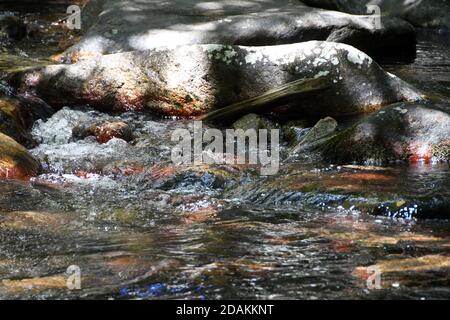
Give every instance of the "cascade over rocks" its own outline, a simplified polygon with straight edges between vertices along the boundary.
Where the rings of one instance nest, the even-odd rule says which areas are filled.
[[[46,119],[54,112],[50,107],[37,97],[25,96],[8,96],[0,94],[0,132],[13,138],[18,142],[26,146],[33,146],[34,142],[29,131],[30,131],[34,121],[38,119]]]
[[[366,14],[367,10],[367,5],[379,5],[384,20],[391,16],[399,17],[418,27],[446,28],[450,28],[450,2],[447,0],[411,0],[407,1],[391,0],[307,0],[301,0],[305,4],[330,10],[336,10],[353,14]]]

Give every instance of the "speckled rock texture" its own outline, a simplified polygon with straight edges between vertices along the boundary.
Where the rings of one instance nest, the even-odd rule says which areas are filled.
[[[183,46],[172,49],[157,49],[109,55],[84,61],[71,65],[54,65],[15,74],[11,81],[19,82],[23,91],[35,93],[52,106],[61,106],[75,104],[88,104],[97,109],[115,111],[143,110],[166,115],[187,116],[200,115],[215,109],[258,96],[269,90],[298,79],[324,77],[329,83],[329,88],[319,95],[313,94],[282,107],[279,111],[298,113],[302,115],[327,116],[376,111],[385,105],[401,101],[421,100],[421,95],[412,87],[393,75],[386,72],[366,54],[350,46],[339,43],[312,41],[296,44],[261,47],[251,47],[216,45],[201,45]]]

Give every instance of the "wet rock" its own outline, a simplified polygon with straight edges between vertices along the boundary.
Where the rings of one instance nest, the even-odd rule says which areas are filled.
[[[377,5],[380,7],[383,20],[389,16],[394,16],[402,18],[408,21],[412,24],[419,27],[450,27],[450,3],[446,0],[428,0],[424,1],[418,0],[405,1],[389,0],[380,1],[358,0],[302,0],[305,4],[331,10],[338,10],[344,12],[355,14],[367,14],[367,5]]]
[[[0,132],[5,134],[13,138],[18,142],[28,147],[31,147],[35,145],[30,132],[33,122],[39,119],[46,119],[54,112],[50,107],[37,97],[23,96],[10,96],[8,97],[0,95]]]
[[[257,130],[264,129],[269,130],[275,128],[275,124],[266,118],[256,114],[249,114],[237,120],[233,125],[234,130],[241,129],[245,131],[249,129],[252,129]]]
[[[308,121],[302,120],[298,120],[296,121],[290,121],[282,126],[282,131],[284,139],[288,142],[290,146],[295,146],[299,143],[301,142],[301,141],[311,128],[311,126]]]
[[[417,104],[396,104],[380,110],[358,124],[340,133],[325,145],[322,151],[325,158],[330,161],[345,162],[386,162],[398,160],[415,162],[420,161],[446,161],[450,160],[449,154],[450,139],[450,114],[439,107]]]
[[[122,111],[145,110],[167,115],[188,116],[198,115],[248,99],[259,96],[270,90],[297,79],[323,77],[330,83],[330,88],[318,95],[305,96],[301,101],[294,100],[279,111],[292,112],[303,115],[311,114],[317,117],[353,113],[360,113],[378,110],[381,106],[400,101],[421,99],[420,93],[398,78],[385,72],[367,55],[350,46],[336,43],[311,41],[303,43],[280,46],[260,47],[245,47],[214,45],[181,46],[174,49],[162,49],[109,55],[71,65],[54,65],[15,74],[10,81],[22,83],[22,90],[35,92],[48,103],[53,106],[77,104],[88,104],[97,109]]]
[[[194,166],[173,166],[160,168],[156,167],[152,169],[151,178],[153,188],[164,190],[166,191],[181,190],[185,192],[189,190],[201,193],[207,193],[217,189],[222,189],[228,186],[235,184],[238,175],[234,172],[230,171],[225,165],[224,167],[209,165]]]
[[[61,216],[62,215],[57,215],[46,212],[28,211],[18,211],[14,212],[2,213],[0,216],[0,226],[3,228],[18,230],[45,229],[50,230],[55,230],[61,227],[65,222]]]
[[[422,196],[411,200],[399,202],[386,201],[374,208],[371,213],[376,216],[383,216],[395,219],[450,219],[450,199],[445,195],[435,195],[433,196]]]
[[[101,3],[102,9],[98,11],[95,21],[79,44],[73,47],[67,55],[71,61],[85,57],[92,57],[101,54],[150,49],[160,47],[199,44],[218,44],[254,46],[287,44],[315,40],[324,40],[346,43],[372,55],[376,53],[390,54],[398,56],[405,52],[414,53],[415,37],[413,28],[406,22],[396,19],[387,18],[381,29],[375,28],[372,17],[351,15],[337,12],[325,11],[307,7],[299,1],[281,0],[267,0],[262,2],[257,0],[200,2],[196,1],[172,0],[159,3],[152,1],[140,1],[106,0]],[[89,10],[91,6],[99,6],[98,1],[91,1],[83,11]]]
[[[22,94],[15,97],[19,102],[22,108],[25,112],[30,113],[32,118],[32,122],[39,120],[46,120],[52,116],[56,111],[38,97],[31,95],[26,94]]]
[[[1,133],[0,134],[0,178],[19,179],[28,179],[38,173],[39,169],[39,164],[30,154],[26,149],[11,138]]]
[[[328,141],[336,130],[338,124],[336,120],[330,117],[326,117],[328,118],[321,119],[312,129],[307,132],[296,147],[291,151],[295,153],[314,149]]]
[[[20,40],[26,37],[26,26],[20,18],[12,15],[0,15],[0,36],[5,36],[9,39],[16,40]]]
[[[217,208],[211,207],[205,207],[207,208],[202,208],[191,212],[187,212],[184,217],[186,224],[197,223],[209,222],[213,221],[216,217],[218,212]]]
[[[124,140],[128,142],[132,140],[133,136],[131,128],[124,122],[119,121],[117,122],[110,122],[98,123],[90,125],[78,125],[72,129],[72,137],[75,139],[84,139],[89,136],[94,136],[99,143],[106,143],[112,139],[115,138]]]
[[[119,168],[124,168],[137,165],[143,158],[147,163],[151,157],[156,157],[155,151],[149,148],[135,148],[122,139],[113,138],[105,144],[99,144],[95,139],[72,142],[66,144],[52,145],[42,144],[30,151],[39,159],[40,159],[45,170],[49,172],[79,174],[81,178],[89,176],[88,173],[109,174],[113,174]],[[140,165],[145,167],[145,164]]]
[[[64,107],[49,118],[45,119],[40,119],[34,123],[32,130],[33,138],[40,143],[47,144],[64,144],[76,140],[83,139],[89,136],[95,136],[95,132],[96,124],[106,122],[112,119],[111,117],[91,109],[87,109],[79,108],[71,109]]]
[[[394,260],[386,261],[382,261],[378,264],[383,272],[389,273],[390,272],[411,272],[431,270],[446,269],[450,268],[450,257],[443,255],[427,255],[421,257],[406,259]]]

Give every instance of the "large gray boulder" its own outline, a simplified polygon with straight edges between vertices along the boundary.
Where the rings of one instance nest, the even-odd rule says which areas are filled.
[[[88,104],[98,109],[112,111],[145,110],[167,115],[188,116],[199,115],[241,101],[258,96],[270,90],[297,79],[323,77],[329,84],[329,88],[319,94],[313,94],[292,102],[287,109],[292,112],[317,116],[370,112],[395,102],[421,99],[420,94],[413,88],[395,76],[386,72],[366,54],[350,46],[337,43],[312,41],[298,44],[262,47],[249,47],[214,45],[203,45],[183,46],[172,49],[158,49],[108,55],[70,65],[54,65],[16,74],[14,78],[22,90],[35,93],[52,106],[60,106],[78,104]]]
[[[381,8],[382,20],[388,21],[388,16],[393,16],[403,18],[415,26],[422,27],[432,27],[437,28],[439,27],[450,28],[450,0],[407,0],[403,1],[397,0],[302,0],[305,4],[321,8],[340,11],[355,14],[367,14],[367,5],[377,5]]]
[[[345,43],[354,46],[375,58],[387,56],[411,58],[415,53],[415,31],[409,23],[395,18],[388,18],[379,30],[371,16],[357,16],[339,12],[327,11],[309,7],[296,0],[247,0],[243,1],[225,0],[212,1],[180,0],[157,1],[153,0],[92,0],[82,12],[83,30],[87,31],[81,42],[67,52],[67,58],[73,62],[85,57],[90,57],[100,54],[114,53],[135,50],[145,50],[159,47],[198,44],[218,44],[251,46],[288,44],[313,40],[325,40]],[[95,6],[95,10],[90,9]]]
[[[417,161],[450,161],[450,119],[449,106],[431,106],[424,104],[395,104],[373,114],[355,126],[340,133],[325,145],[322,150],[326,159],[343,163],[353,162],[382,163],[399,160],[416,162]]]

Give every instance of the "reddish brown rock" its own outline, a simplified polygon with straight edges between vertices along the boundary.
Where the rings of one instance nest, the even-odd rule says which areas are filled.
[[[450,161],[450,115],[447,110],[449,106],[432,106],[424,104],[396,104],[385,108],[371,115],[351,128],[343,131],[337,135],[322,147],[323,154],[327,160],[342,163],[354,162],[377,163],[383,163],[399,160],[413,162]]]
[[[132,140],[132,134],[131,130],[127,124],[123,122],[107,122],[95,128],[94,133],[96,138],[99,143],[106,143],[114,138],[118,138],[127,141],[127,142]]]
[[[1,133],[0,134],[0,178],[27,180],[31,177],[36,176],[40,168],[39,164],[26,149],[11,138]]]

